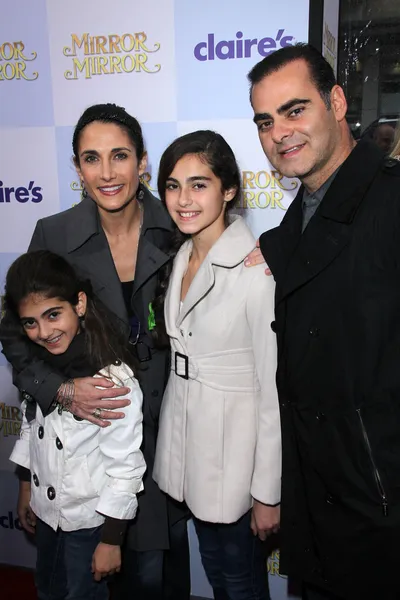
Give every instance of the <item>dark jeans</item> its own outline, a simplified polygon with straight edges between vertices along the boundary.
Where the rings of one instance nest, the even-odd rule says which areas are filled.
[[[194,523],[199,541],[199,547],[203,565],[209,581],[213,589],[215,600],[270,600],[266,559],[262,543],[259,538],[254,536],[250,528],[250,511],[236,522],[231,524],[217,524],[204,522],[194,518]]]
[[[128,549],[124,549],[122,571],[112,588],[112,600],[190,600],[190,571],[189,548],[186,519],[183,519],[170,527],[170,549],[139,552]]]
[[[37,558],[36,569],[36,583],[38,600],[108,600],[108,590],[106,580],[96,582],[91,571],[92,559],[93,554],[100,540],[101,527],[66,532],[59,529],[55,531],[41,520],[37,518],[36,529]]]

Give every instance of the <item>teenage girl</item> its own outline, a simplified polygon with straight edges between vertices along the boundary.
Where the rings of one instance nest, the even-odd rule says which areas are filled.
[[[276,341],[271,326],[274,316],[274,280],[265,276],[262,264],[249,270],[244,265],[245,258],[255,246],[255,239],[243,219],[231,212],[240,198],[241,177],[233,152],[222,136],[212,131],[198,131],[178,138],[168,147],[161,159],[158,180],[159,193],[180,233],[175,241],[177,250],[171,275],[166,272],[155,307],[157,325],[161,337],[163,321],[159,311],[164,304],[166,333],[170,337],[172,354],[171,371],[161,410],[154,477],[161,489],[179,501],[185,500],[193,515],[203,564],[217,600],[265,600],[269,598],[265,553],[262,541],[278,528],[281,478],[281,445],[279,407],[275,382],[276,360]],[[168,288],[164,299],[161,291]]]

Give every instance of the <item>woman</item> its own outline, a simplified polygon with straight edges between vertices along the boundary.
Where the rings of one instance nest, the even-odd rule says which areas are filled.
[[[117,598],[160,599],[163,593],[175,600],[189,598],[189,564],[185,514],[181,507],[175,505],[162,494],[151,477],[154,459],[159,410],[167,376],[168,351],[154,348],[151,335],[152,321],[151,303],[154,298],[159,271],[170,259],[163,249],[169,241],[173,227],[165,208],[139,181],[146,168],[146,156],[141,128],[138,122],[122,108],[112,104],[90,106],[80,117],[73,135],[73,159],[84,189],[82,202],[68,211],[40,220],[37,224],[29,250],[47,249],[64,257],[84,277],[91,281],[95,294],[119,319],[124,328],[126,341],[141,365],[137,374],[143,393],[143,452],[147,466],[144,482],[144,492],[140,494],[138,514],[127,532],[127,546],[123,559],[123,578]],[[127,402],[114,398],[128,394],[128,388],[98,390],[97,385],[108,388],[113,385],[105,379],[74,378],[74,387],[68,399],[59,396],[65,379],[44,361],[31,360],[26,342],[19,332],[19,324],[7,313],[1,324],[0,338],[4,353],[14,369],[14,380],[26,399],[36,401],[46,416],[55,397],[71,403],[71,411],[77,416],[102,426],[109,425],[111,419],[124,416],[108,409],[121,409]],[[164,583],[172,583],[173,589],[166,591]],[[124,536],[126,532],[119,530],[117,535]]]
[[[265,277],[263,266],[246,269],[243,261],[256,244],[242,217],[228,215],[240,196],[240,173],[231,148],[220,135],[211,131],[198,131],[176,139],[162,155],[158,179],[159,194],[181,234],[165,300],[165,325],[172,347],[172,369],[163,401],[155,465],[153,475],[160,488],[178,501],[185,500],[193,515],[204,568],[218,600],[264,600],[269,597],[265,557],[261,541],[279,526],[281,450],[279,410],[275,384],[276,344],[270,325],[273,319],[274,285],[272,278]],[[159,311],[162,297],[155,304]],[[157,327],[162,335],[162,320]]]

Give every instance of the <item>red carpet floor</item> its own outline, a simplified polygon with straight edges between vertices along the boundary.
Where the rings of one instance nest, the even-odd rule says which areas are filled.
[[[0,586],[1,592],[0,594],[1,600],[37,600],[37,597],[34,584],[34,580],[32,571],[12,567],[0,566]]]

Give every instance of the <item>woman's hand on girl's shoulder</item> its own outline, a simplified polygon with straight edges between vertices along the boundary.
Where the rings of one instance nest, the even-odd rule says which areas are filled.
[[[244,264],[246,267],[250,267],[265,263],[265,260],[263,256],[259,247],[259,238],[256,243],[256,247],[245,259]],[[265,273],[267,275],[271,275],[271,270],[267,267],[266,266]]]
[[[92,570],[95,580],[99,581],[104,577],[115,574],[120,571],[121,565],[121,551],[120,546],[112,545],[100,542],[97,546],[92,559]]]
[[[111,420],[124,418],[125,414],[116,410],[130,405],[130,400],[124,396],[128,395],[131,390],[127,387],[116,387],[114,383],[105,377],[85,377],[74,379],[74,393],[72,403],[70,410],[76,416],[89,421],[101,427],[105,427],[111,425]]]

